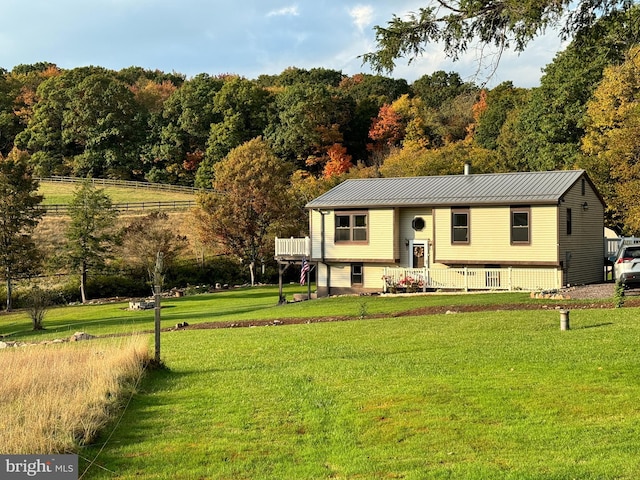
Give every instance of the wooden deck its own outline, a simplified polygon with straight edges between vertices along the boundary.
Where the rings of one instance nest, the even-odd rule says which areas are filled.
[[[300,260],[304,258],[309,258],[311,255],[311,240],[309,237],[299,238],[289,237],[291,238],[281,238],[275,237],[275,260]]]

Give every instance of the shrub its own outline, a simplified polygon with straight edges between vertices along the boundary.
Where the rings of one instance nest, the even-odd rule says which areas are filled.
[[[33,285],[29,293],[27,300],[28,301],[27,312],[32,321],[33,326],[33,330],[44,330],[43,321],[45,316],[51,303],[49,292],[42,289],[36,285]]]

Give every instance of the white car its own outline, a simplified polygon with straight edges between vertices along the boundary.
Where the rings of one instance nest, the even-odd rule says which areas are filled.
[[[622,283],[625,287],[640,286],[640,245],[625,245],[627,246],[622,246],[618,252],[614,265],[614,277],[616,282]]]

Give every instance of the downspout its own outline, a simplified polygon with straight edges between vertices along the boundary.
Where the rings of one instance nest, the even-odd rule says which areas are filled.
[[[331,278],[330,273],[330,266],[325,263],[325,216],[331,212],[324,210],[318,209],[318,211],[321,215],[321,262],[326,265],[327,271],[326,281],[327,291],[327,296],[330,296],[330,282]]]
[[[318,210],[318,211],[321,215],[321,262],[324,263],[325,259],[325,214],[322,210]]]

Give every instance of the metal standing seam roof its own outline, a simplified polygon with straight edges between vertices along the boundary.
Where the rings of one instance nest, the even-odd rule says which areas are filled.
[[[527,172],[414,177],[349,179],[308,203],[306,207],[310,209],[325,208],[386,207],[394,207],[424,205],[432,206],[457,205],[533,204],[552,204],[557,202],[581,176],[586,174],[584,170],[568,170],[562,171]]]

